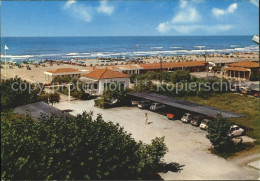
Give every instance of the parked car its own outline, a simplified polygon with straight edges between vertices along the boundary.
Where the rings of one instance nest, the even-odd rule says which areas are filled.
[[[230,128],[230,131],[229,136],[234,137],[244,135],[245,133],[244,129],[243,129],[236,125],[232,125]]]
[[[138,106],[139,102],[140,101],[136,101],[132,100],[131,103],[133,106]]]
[[[160,103],[152,103],[150,107],[151,112],[152,111],[156,111],[164,109],[166,106]]]
[[[240,89],[242,94],[243,94],[247,95],[251,93],[251,91],[250,87],[241,87]]]
[[[185,113],[181,119],[182,122],[185,123],[189,123],[191,121],[192,117],[193,116],[189,113]]]
[[[175,115],[171,113],[169,113],[168,112],[167,117],[169,120],[173,120],[175,117]]]
[[[149,101],[140,101],[138,105],[138,107],[142,109],[149,108],[151,106],[151,102]]]
[[[203,119],[200,125],[200,128],[204,130],[206,130],[208,127],[208,122],[211,120],[207,119]]]
[[[191,119],[190,123],[194,126],[200,126],[200,124],[204,118],[204,116],[198,115],[196,116],[195,116]]]

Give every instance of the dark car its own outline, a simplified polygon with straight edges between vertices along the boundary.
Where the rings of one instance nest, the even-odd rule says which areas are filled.
[[[205,117],[198,115],[196,116],[194,116],[190,122],[193,126],[199,126],[202,121]]]
[[[151,102],[149,101],[140,101],[138,105],[139,108],[142,109],[149,108],[151,106]]]
[[[150,107],[150,110],[153,111],[158,111],[164,109],[166,106],[160,103],[152,103]]]

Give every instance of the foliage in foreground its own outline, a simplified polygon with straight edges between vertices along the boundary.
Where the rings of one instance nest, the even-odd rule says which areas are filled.
[[[35,85],[29,84],[28,82],[24,81],[19,78],[15,77],[16,78],[7,79],[6,81],[2,81],[0,85],[1,95],[1,107],[5,109],[6,108],[12,108],[18,106],[27,104],[32,103],[37,101],[37,94],[39,93],[39,89],[36,88]]]
[[[219,152],[231,152],[234,148],[234,143],[229,135],[230,131],[230,124],[228,119],[224,118],[223,118],[221,114],[218,114],[216,118],[208,123],[208,133],[206,137],[208,138],[214,147],[215,150]]]
[[[55,179],[64,180],[101,179],[153,179],[151,176],[159,172],[163,172],[172,171],[177,172],[181,170],[182,166],[177,163],[164,163],[162,159],[166,152],[167,148],[164,142],[164,138],[156,138],[152,140],[152,144],[145,144],[141,142],[137,142],[118,125],[115,125],[111,122],[105,122],[100,115],[94,121],[91,113],[84,113],[74,118],[68,117],[58,117],[54,115],[48,117],[43,115],[37,122],[29,116],[25,117],[8,112],[2,114],[1,129],[1,171],[3,180],[22,180],[27,179],[32,180]]]

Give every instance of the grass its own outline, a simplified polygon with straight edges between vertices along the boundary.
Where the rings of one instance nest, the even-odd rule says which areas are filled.
[[[259,109],[260,105],[259,102],[259,98],[245,96],[243,95],[231,93],[223,93],[219,94],[213,94],[206,99],[205,99],[195,96],[180,97],[180,99],[182,99],[188,101],[213,107],[224,110],[242,114],[246,116],[239,118],[232,118],[231,117],[230,122],[247,128],[247,135],[251,137],[256,139],[256,144],[260,144],[260,118]]]

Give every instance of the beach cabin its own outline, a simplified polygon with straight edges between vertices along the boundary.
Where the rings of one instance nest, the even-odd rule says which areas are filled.
[[[49,83],[50,82],[51,82],[53,78],[58,76],[63,77],[68,76],[72,78],[79,78],[82,73],[83,72],[77,69],[71,68],[59,68],[59,69],[47,71],[44,72],[45,76],[45,81]]]
[[[121,70],[120,72],[130,75],[138,75],[140,74],[140,70],[144,69],[140,66],[135,64],[132,65],[123,65],[119,67]]]
[[[87,93],[97,95],[102,95],[105,88],[110,86],[111,83],[116,83],[121,85],[121,88],[129,88],[130,80],[129,78],[130,76],[126,74],[116,71],[106,68],[101,69],[95,70],[89,73],[83,74],[80,79],[83,83],[84,81],[85,88]]]
[[[228,64],[228,67],[224,69],[224,78],[239,81],[245,81],[250,80],[250,79],[252,75],[259,76],[260,72],[259,69],[260,67],[258,62],[247,61],[243,61],[241,62],[240,62]]]
[[[161,70],[164,71],[169,71],[184,70],[188,70],[191,72],[196,72],[205,71],[207,63],[204,61],[194,61],[190,62],[170,62],[154,63],[140,64],[139,66],[143,68],[143,69],[140,70],[140,74],[145,73],[149,71],[160,72]]]

